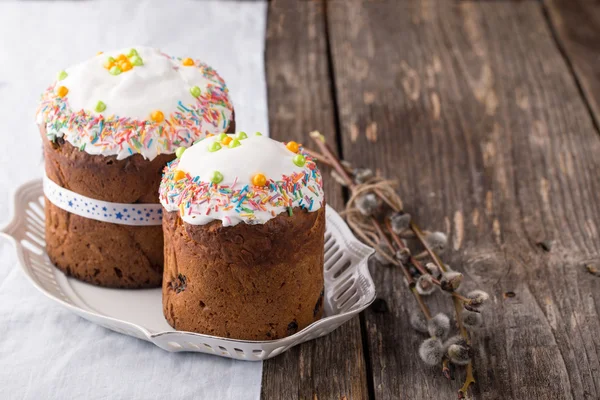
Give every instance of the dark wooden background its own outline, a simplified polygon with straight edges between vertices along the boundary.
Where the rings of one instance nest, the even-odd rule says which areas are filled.
[[[275,138],[308,142],[307,133],[315,128],[324,133],[342,157],[357,165],[368,166],[398,180],[406,208],[423,227],[448,232],[451,250],[444,257],[466,276],[467,285],[480,287],[491,294],[491,305],[485,313],[485,327],[474,335],[476,383],[471,392],[475,399],[600,399],[600,277],[589,273],[586,267],[600,264],[600,1],[592,0],[457,1],[453,0],[272,0],[269,4],[266,62],[269,102],[270,131]],[[264,364],[263,399],[452,399],[463,382],[461,372],[452,383],[442,378],[440,368],[427,367],[418,359],[417,350],[422,338],[407,325],[408,314],[416,305],[403,284],[400,271],[373,264],[371,268],[380,298],[387,303],[388,311],[370,309],[326,337],[299,346]],[[331,179],[326,183],[329,204],[340,209],[345,195]],[[431,303],[433,310],[443,310],[444,301]],[[539,245],[542,241],[550,245],[549,252]]]

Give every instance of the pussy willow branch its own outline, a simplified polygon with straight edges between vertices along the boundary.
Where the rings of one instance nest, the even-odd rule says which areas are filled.
[[[392,230],[390,222],[388,218],[385,223],[386,223],[386,227],[388,231],[392,237],[394,241],[400,249],[408,249],[408,248],[397,234]],[[422,264],[411,255],[409,259],[410,261],[417,269],[422,275],[426,275],[430,273],[425,270]],[[432,277],[432,282],[440,286],[440,281]]]
[[[459,399],[463,399],[465,398],[467,393],[470,386],[470,385],[475,383],[475,380],[473,374],[473,367],[472,362],[469,362],[467,366],[466,367],[466,376],[465,381],[463,385],[459,391],[458,390],[459,396],[458,394]]]
[[[336,156],[334,155],[329,146],[326,142],[322,134],[317,131],[310,132],[310,137],[316,142],[320,149],[328,158],[332,165],[335,169],[342,177],[346,181],[351,190],[354,184],[352,180],[347,171]],[[394,203],[378,189],[374,187],[373,192],[380,198],[393,210],[397,212],[401,211],[401,205],[400,207]]]
[[[315,131],[314,138],[319,146],[326,154],[322,154],[315,151],[304,148],[307,153],[324,163],[336,169],[336,171],[341,171],[340,167],[349,172],[350,170],[339,161],[327,144],[322,139],[319,133]],[[350,202],[356,198],[360,193],[372,191],[377,194],[380,199],[384,201],[395,211],[399,210],[398,205],[391,200],[375,187],[371,187],[371,185],[363,185],[360,190],[356,190],[356,186],[348,174],[343,174],[342,177],[352,192]],[[378,222],[375,218],[371,218],[371,222],[378,234],[379,238],[385,240],[386,244],[392,249],[394,248],[388,237],[382,230]],[[387,232],[393,239],[400,249],[408,248],[391,228],[388,221],[386,227]],[[411,255],[409,259],[421,274],[429,274],[416,257]],[[452,296],[456,297],[468,304],[471,300],[455,292],[452,292]],[[382,256],[392,264],[399,265],[384,252],[380,252]],[[443,264],[438,258],[438,265],[442,271],[445,271]],[[431,282],[441,287],[439,280],[433,278]],[[422,238],[424,237],[421,231],[417,229]],[[378,245],[370,243],[375,247],[379,249]],[[427,249],[424,254],[430,255]],[[337,163],[331,160],[337,160]],[[393,199],[399,202],[399,199]],[[411,230],[414,235],[415,233]]]
[[[318,145],[324,156],[312,151],[313,155],[316,159],[333,167],[346,183],[352,192],[352,196],[349,203],[358,195],[355,184],[349,174],[350,169],[342,165],[340,161],[326,143],[323,136],[318,131],[314,131],[309,134]],[[462,320],[463,303],[470,300],[452,291],[455,312],[459,330],[462,337],[470,344],[470,339]],[[410,228],[431,258],[442,272],[449,271],[426,241],[422,232],[416,224],[411,221]],[[413,294],[422,311],[427,319],[431,318],[429,310],[416,290],[414,280],[404,265],[400,265]],[[466,369],[466,376],[464,384],[458,392],[460,398],[464,398],[470,386],[474,382],[472,361],[468,362]],[[382,193],[377,187],[369,188],[395,212],[399,212],[403,209],[401,203],[397,204]],[[379,238],[385,240],[391,250],[395,248],[376,219],[371,216],[370,220]],[[360,236],[379,251],[382,256],[396,266],[400,263],[393,260],[359,229],[354,229]],[[395,242],[401,249],[405,248],[404,242],[393,232],[388,221],[385,226]],[[410,261],[418,269],[421,274],[429,274],[411,254]],[[445,357],[442,363],[444,376],[449,376],[448,361]],[[440,284],[435,278],[433,283]]]
[[[303,150],[310,156],[317,160],[319,162],[333,168],[333,164],[327,157],[320,153],[308,148],[303,146]],[[350,168],[346,166],[343,165],[343,167],[348,173],[352,172]]]
[[[355,186],[348,172],[343,166],[340,161],[335,155],[329,146],[325,141],[324,136],[317,131],[310,132],[310,136],[314,141],[320,149],[325,157],[330,161],[331,165],[340,175],[351,189]]]
[[[423,233],[415,223],[411,222],[410,226],[417,238],[419,240],[441,271],[447,272],[447,268],[428,244],[425,240]],[[456,297],[453,297],[453,303],[457,322],[461,336],[465,339],[468,344],[470,344],[470,338],[462,320],[462,311],[463,307],[460,300]],[[473,374],[473,367],[471,359],[466,368],[466,375],[464,384],[458,392],[459,394],[459,398],[464,398],[471,384],[476,383]]]
[[[319,132],[314,131],[309,134],[323,153],[322,158],[328,159],[331,165],[339,174],[355,196],[356,186],[345,167],[341,163],[341,162],[335,155],[322,136]],[[378,252],[394,265],[399,265],[407,280],[410,289],[420,309],[427,320],[431,319],[431,314],[429,309],[420,295],[417,291],[415,285],[414,280],[408,271],[406,267],[394,259],[389,257],[385,252],[381,250],[377,244],[368,239],[367,242],[380,251]],[[383,232],[379,223],[374,217],[370,217],[371,222],[378,234],[380,238],[384,238],[391,250],[394,247],[387,236]],[[384,201],[390,205],[394,209],[399,208],[378,190],[375,193]],[[359,234],[365,239],[367,235]]]
[[[424,236],[422,232],[417,225],[411,221],[410,226],[419,241],[423,246],[429,254],[436,264],[441,271],[446,272],[448,271],[446,267],[426,241]],[[462,310],[462,306],[461,301],[457,296],[453,296],[454,307],[455,309],[458,326],[461,334],[466,341],[470,344],[470,339],[468,333],[465,328],[461,318]]]
[[[449,366],[449,362],[450,360],[446,357],[444,357],[442,363],[442,373],[445,378],[449,380],[453,379],[452,378],[451,373]]]
[[[405,265],[398,261],[408,283],[409,287],[426,319],[429,320],[431,319],[431,314],[422,297],[416,290],[416,285],[414,279],[410,273]],[[372,223],[379,235],[381,237],[385,240],[390,249],[393,249],[394,247],[392,243],[388,237],[383,231],[379,222],[371,216]]]
[[[442,272],[448,272],[446,267],[426,241],[424,235],[420,229],[415,223],[411,221],[410,226],[411,230],[415,233],[415,235],[419,241],[423,246],[434,262]]]
[[[311,132],[311,136],[315,141],[320,149],[323,153],[323,157],[327,158],[332,166],[338,173],[346,183],[346,184],[352,192],[351,202],[357,191],[356,186],[348,172],[341,163],[341,162],[333,152],[320,133],[316,132]],[[373,216],[370,219],[373,226],[378,233],[380,238],[383,236],[388,243],[388,245],[391,245],[388,238],[383,235],[377,221]],[[382,251],[376,243],[375,247],[379,250],[380,254],[390,262],[396,265],[399,265],[395,260]]]

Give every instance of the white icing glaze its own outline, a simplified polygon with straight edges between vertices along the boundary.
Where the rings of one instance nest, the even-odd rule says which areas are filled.
[[[281,176],[303,171],[305,167],[299,167],[291,161],[295,154],[286,148],[284,144],[264,136],[256,136],[250,133],[247,139],[240,140],[241,146],[230,148],[224,146],[220,151],[210,152],[208,147],[213,143],[219,141],[219,137],[215,136],[207,138],[186,150],[180,160],[178,169],[193,176],[208,177],[213,171],[217,170],[222,173],[223,177],[222,185],[231,185],[237,176],[240,185],[250,184],[252,176],[259,173],[278,180]],[[233,138],[236,136],[231,134],[227,135]]]
[[[45,124],[50,139],[63,135],[65,140],[91,154],[115,155],[120,159],[139,152],[146,158],[152,159],[161,153],[173,153],[177,147],[190,145],[206,133],[219,133],[226,130],[232,115],[232,107],[227,95],[227,88],[216,72],[209,67],[196,61],[194,66],[184,66],[180,59],[172,58],[156,49],[137,46],[136,50],[144,64],[113,76],[104,66],[109,56],[117,58],[119,54],[128,54],[131,48],[103,53],[65,70],[67,76],[50,87],[46,93],[37,115],[38,124]],[[132,133],[127,133],[127,123],[109,123],[110,118],[136,120],[140,124]],[[152,112],[159,110],[163,113],[168,122],[146,124]],[[55,95],[59,86],[68,88],[68,95],[62,100]],[[196,85],[207,99],[196,98],[189,91]],[[95,111],[98,100],[106,104],[106,109],[100,112]],[[73,119],[70,114],[80,112],[80,119]],[[100,118],[106,118],[101,127],[99,123]],[[63,108],[61,100],[67,104]],[[56,120],[64,122],[56,125]]]
[[[225,146],[214,152],[208,151],[212,143],[220,141],[218,136],[208,138],[187,149],[182,157],[169,165],[163,177],[160,189],[160,200],[167,211],[179,211],[184,221],[190,224],[201,225],[217,220],[221,220],[224,226],[232,226],[242,222],[253,224],[262,224],[283,212],[287,212],[289,207],[302,207],[312,212],[317,210],[323,205],[324,197],[321,177],[315,163],[308,158],[304,166],[298,167],[292,160],[296,154],[286,148],[284,144],[263,136],[255,136],[250,133],[248,138],[240,141],[242,145],[232,148]],[[280,184],[271,183],[263,188],[258,188],[252,185],[252,177],[259,173]],[[223,180],[217,185],[208,183],[216,170],[223,175]],[[186,173],[188,177],[177,182],[173,176],[178,170]],[[296,183],[295,189],[282,183],[291,179]],[[222,195],[220,190],[228,190],[233,189],[234,195]],[[282,189],[288,197],[297,196],[287,201],[283,201]],[[245,193],[244,204],[236,206]],[[197,189],[200,195],[194,196],[190,193]],[[274,201],[262,201],[276,196]],[[249,214],[243,208],[252,209]],[[264,209],[260,209],[256,204],[261,204]],[[234,193],[241,191],[240,196]],[[301,174],[303,179],[297,179]]]

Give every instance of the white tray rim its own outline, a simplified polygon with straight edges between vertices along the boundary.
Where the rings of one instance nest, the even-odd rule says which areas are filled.
[[[23,254],[27,251],[13,234],[19,228],[26,207],[18,201],[25,191],[39,188],[41,196],[42,178],[36,178],[25,183],[13,190],[12,201],[9,208],[9,222],[0,228],[0,237],[5,238],[16,250],[19,266],[33,286],[47,297],[83,318],[112,330],[148,341],[169,352],[192,351],[196,350],[180,348],[172,345],[174,339],[178,337],[195,337],[210,341],[244,345],[254,345],[263,348],[267,351],[266,356],[254,359],[234,357],[227,355],[215,353],[226,357],[252,361],[257,361],[267,359],[279,354],[298,344],[312,339],[306,339],[307,335],[325,325],[336,325],[335,329],[370,306],[376,298],[375,286],[368,268],[368,261],[374,250],[356,239],[350,229],[336,211],[327,204],[327,223],[331,223],[347,237],[354,239],[345,243],[364,258],[355,267],[365,279],[371,290],[370,295],[360,305],[342,313],[328,316],[316,321],[293,335],[278,339],[261,341],[227,338],[192,332],[173,330],[154,332],[138,324],[84,309],[68,302],[49,292],[40,284],[30,270]],[[131,331],[115,329],[115,325],[128,327]],[[284,347],[281,352],[272,351]]]

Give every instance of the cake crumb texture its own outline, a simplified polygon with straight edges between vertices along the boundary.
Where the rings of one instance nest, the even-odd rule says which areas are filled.
[[[163,284],[163,311],[167,320],[175,329],[231,338],[250,340],[270,340],[292,335],[322,317],[323,309],[323,267],[324,251],[325,207],[321,207],[318,211],[309,212],[298,207],[293,210],[292,216],[281,214],[263,224],[239,224],[233,227],[223,227],[221,221],[214,221],[205,225],[193,225],[183,222],[178,213],[164,211],[163,224],[165,243],[164,249],[165,265]]]

